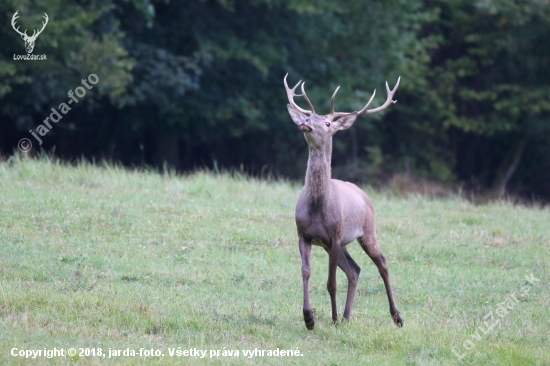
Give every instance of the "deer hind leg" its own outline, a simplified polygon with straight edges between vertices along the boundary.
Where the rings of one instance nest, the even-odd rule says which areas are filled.
[[[303,314],[306,327],[308,330],[312,330],[314,327],[314,316],[313,311],[310,304],[309,295],[310,264],[309,263],[311,251],[311,243],[306,242],[301,236],[299,242],[299,248],[301,256],[302,262],[302,268],[301,268],[303,280]]]
[[[345,309],[343,317],[345,320],[349,320],[351,313],[352,308],[357,286],[359,276],[361,269],[353,259],[350,255],[345,247],[340,250],[338,263],[338,267],[346,274],[348,281],[348,287],[346,303]],[[326,251],[330,254],[327,248]]]
[[[369,235],[369,236],[358,237],[358,241],[363,249],[371,259],[377,267],[385,286],[390,308],[390,313],[395,324],[399,327],[403,326],[403,321],[395,304],[392,293],[386,261],[379,248],[379,246],[375,235]]]

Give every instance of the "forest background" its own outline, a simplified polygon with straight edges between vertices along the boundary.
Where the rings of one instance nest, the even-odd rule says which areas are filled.
[[[334,136],[333,176],[382,187],[399,177],[477,192],[508,193],[528,198],[550,200],[550,1],[546,0],[403,0],[367,1],[245,0],[171,1],[137,0],[48,1],[12,0],[0,2],[0,153],[4,158],[17,152],[18,141],[27,137],[33,144],[31,155],[42,151],[68,160],[117,161],[129,166],[172,167],[182,172],[204,167],[238,169],[256,176],[274,175],[298,180],[303,178],[308,152],[302,134],[289,119],[282,77],[289,72],[289,84],[306,81],[308,95],[319,113],[328,113],[332,91],[340,85],[335,108],[341,112],[361,109],[376,88],[375,107],[385,101],[385,80],[393,88],[400,75],[402,81],[394,98],[399,101],[385,112],[356,120],[355,126]],[[30,135],[63,102],[92,73],[100,79],[44,137],[42,146]],[[33,54],[48,56],[44,61],[14,60],[15,55],[26,54],[23,41],[10,24],[18,10],[20,31],[40,29],[46,12],[50,21],[37,39]]]

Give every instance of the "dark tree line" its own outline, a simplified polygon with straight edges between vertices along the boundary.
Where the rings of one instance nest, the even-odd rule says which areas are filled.
[[[331,92],[341,84],[335,107],[344,111],[361,109],[376,87],[375,106],[385,101],[384,81],[393,86],[400,75],[403,80],[396,94],[397,104],[381,115],[363,117],[334,140],[334,171],[336,176],[380,184],[398,172],[447,183],[462,183],[468,187],[550,198],[550,47],[546,46],[550,33],[550,3],[538,0],[477,1],[397,0],[374,1],[238,0],[147,1],[139,0],[46,1],[40,2],[8,0],[0,4],[2,47],[0,51],[0,151],[5,157],[17,150],[18,140],[28,137],[33,143],[32,154],[42,149],[64,158],[112,159],[130,165],[171,165],[182,171],[212,165],[241,168],[253,174],[269,172],[295,178],[302,178],[307,152],[302,136],[288,117],[282,79],[288,71],[290,84],[305,79],[310,97],[319,113],[328,113]],[[93,72],[100,80],[49,130],[40,146],[30,135],[63,101]],[[18,25],[30,31],[40,27],[46,12],[50,22],[36,41],[34,55],[47,54],[47,61],[14,61],[14,54],[26,54],[22,38],[12,29],[11,18],[19,10]]]

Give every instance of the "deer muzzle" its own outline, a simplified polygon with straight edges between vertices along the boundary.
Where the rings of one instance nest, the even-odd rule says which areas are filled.
[[[298,127],[300,128],[302,132],[311,132],[312,130],[313,129],[309,126],[305,124],[302,124]]]

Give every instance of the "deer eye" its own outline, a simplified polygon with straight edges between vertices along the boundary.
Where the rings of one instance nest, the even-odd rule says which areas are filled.
[[[327,122],[325,123],[327,127],[330,127],[331,123],[330,125],[330,122]]]

